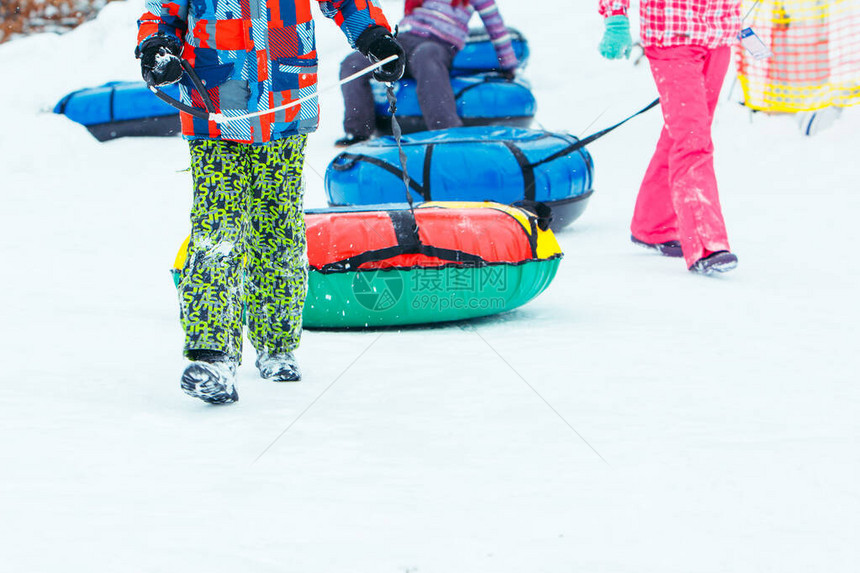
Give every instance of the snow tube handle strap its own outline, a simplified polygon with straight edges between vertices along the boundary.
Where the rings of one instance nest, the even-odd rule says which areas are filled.
[[[539,166],[574,152],[604,136],[636,117],[646,112],[660,104],[660,100],[659,97],[642,109],[623,120],[609,127],[592,134],[582,139],[575,142],[561,150],[541,160],[534,162],[529,165],[532,168]]]
[[[488,71],[484,71],[480,74],[475,74],[482,76],[480,81],[471,85],[468,85],[454,95],[455,100],[459,100],[464,94],[472,90],[483,86],[490,83],[517,83],[513,80],[509,80],[502,75],[501,71],[497,70],[490,70]]]
[[[53,110],[53,113],[60,114],[64,114],[68,103],[72,97],[78,93],[83,90],[78,90],[68,94],[61,99],[56,105]]]
[[[214,106],[203,83],[188,61],[184,59],[180,59],[183,70],[187,73],[197,91],[200,94],[206,108],[205,110],[189,106],[173,98],[147,82],[147,87],[160,99],[169,105],[181,111],[203,120],[210,120],[210,115],[215,113]]]
[[[530,219],[534,219],[538,228],[542,231],[548,230],[553,219],[552,209],[542,202],[525,199],[513,203],[512,205],[521,208],[529,213]]]
[[[386,162],[376,157],[363,154],[356,154],[345,151],[340,154],[331,162],[330,167],[336,171],[343,172],[352,169],[358,161],[363,161],[380,168],[389,173],[399,178],[404,178],[404,173],[402,169]],[[408,178],[405,182],[409,188],[422,197],[422,200],[429,200],[429,195],[427,189],[423,186],[418,184],[415,180]]]
[[[342,172],[348,171],[352,169],[360,158],[361,156],[344,152],[340,154],[332,161],[331,166],[335,171]]]

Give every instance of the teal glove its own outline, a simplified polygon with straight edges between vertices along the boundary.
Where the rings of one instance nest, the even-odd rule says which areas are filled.
[[[602,56],[608,59],[614,59],[629,58],[632,45],[629,22],[627,16],[619,15],[607,17],[605,20],[605,33],[599,46],[599,50]]]

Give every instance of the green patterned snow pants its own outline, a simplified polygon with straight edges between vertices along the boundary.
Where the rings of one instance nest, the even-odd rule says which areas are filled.
[[[192,140],[190,146],[194,193],[191,214],[192,229],[187,258],[178,287],[182,325],[185,333],[184,353],[198,349],[221,351],[241,363],[244,308],[246,312],[248,338],[257,350],[275,354],[293,351],[300,342],[303,307],[307,291],[307,265],[302,176],[306,135],[299,135],[257,146],[226,141]]]

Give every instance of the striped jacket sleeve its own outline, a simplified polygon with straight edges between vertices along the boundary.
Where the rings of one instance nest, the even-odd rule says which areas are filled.
[[[318,0],[322,13],[326,16],[333,19],[347,37],[351,47],[355,48],[355,42],[362,32],[374,26],[382,26],[391,32],[391,28],[381,9],[374,4],[372,0]]]
[[[507,70],[516,68],[518,62],[511,43],[511,38],[494,0],[472,0],[471,4],[479,14],[490,37],[497,53],[501,68]]]
[[[185,43],[183,39],[187,29],[188,0],[145,0],[146,11],[138,21],[138,45],[148,38],[158,34],[162,34],[175,39],[180,47]]]

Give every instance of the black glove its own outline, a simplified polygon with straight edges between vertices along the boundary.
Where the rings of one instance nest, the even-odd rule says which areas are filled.
[[[159,34],[145,40],[135,51],[136,57],[140,59],[142,76],[148,85],[159,87],[175,83],[181,79],[183,70],[179,56],[182,50],[176,40],[163,34]]]
[[[373,63],[383,60],[396,54],[399,58],[384,65],[373,72],[373,77],[380,82],[393,82],[398,80],[404,75],[406,63],[404,50],[390,32],[381,26],[374,26],[364,31],[356,41],[356,48]]]

